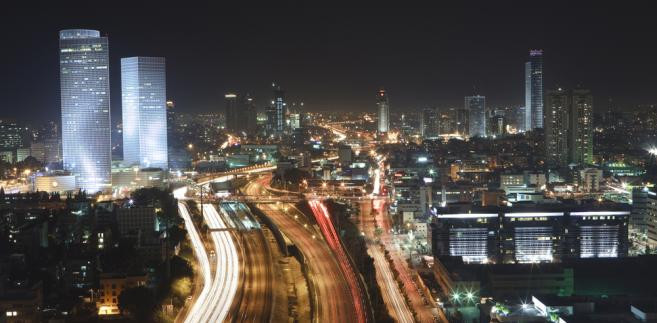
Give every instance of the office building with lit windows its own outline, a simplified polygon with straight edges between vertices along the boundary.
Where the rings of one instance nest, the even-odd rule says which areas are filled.
[[[457,257],[467,263],[549,263],[576,258],[612,258],[628,256],[628,224],[631,213],[627,207],[615,204],[608,207],[601,207],[558,205],[526,207],[492,207],[470,208],[466,211],[462,208],[447,207],[437,210],[432,222],[432,249],[436,257]]]
[[[167,122],[165,58],[159,57],[130,57],[121,59],[122,105],[124,163],[128,165],[137,165],[142,168],[153,168],[168,169]]]
[[[60,54],[60,70],[63,166],[67,170],[73,173],[77,179],[77,186],[89,193],[108,190],[111,186],[111,142],[109,70],[108,39],[100,36],[100,32],[95,30],[75,29],[61,30],[59,34]]]
[[[547,92],[546,100],[545,133],[546,164],[551,167],[563,167],[569,164],[588,165],[593,164],[593,99],[590,91],[585,89],[566,90],[558,87],[558,89]]]

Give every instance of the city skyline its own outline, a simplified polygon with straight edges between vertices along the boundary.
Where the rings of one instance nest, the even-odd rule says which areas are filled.
[[[2,22],[23,28],[30,40],[8,33],[8,40],[17,44],[2,53],[5,60],[14,62],[2,76],[3,81],[11,80],[2,93],[11,116],[22,120],[34,114],[45,120],[56,119],[59,93],[52,72],[56,62],[46,49],[57,45],[52,36],[59,30],[72,27],[99,29],[106,35],[112,35],[113,43],[110,53],[110,65],[118,65],[120,58],[138,55],[166,57],[170,64],[169,98],[176,101],[181,112],[219,112],[223,106],[223,94],[233,89],[251,93],[258,107],[265,106],[272,97],[267,85],[274,81],[282,85],[291,95],[303,100],[310,111],[372,111],[376,107],[368,93],[384,86],[393,96],[393,111],[419,111],[426,106],[459,107],[474,85],[487,99],[490,107],[524,105],[524,66],[527,50],[540,47],[546,51],[544,87],[549,88],[560,86],[572,88],[579,84],[596,92],[596,110],[606,108],[610,96],[619,107],[654,103],[657,99],[648,89],[656,84],[649,78],[657,68],[647,57],[654,45],[640,41],[647,30],[642,19],[606,21],[614,10],[606,7],[589,8],[584,5],[573,8],[573,13],[557,23],[549,18],[554,9],[547,7],[535,9],[535,18],[524,15],[528,8],[489,7],[506,23],[488,24],[491,30],[475,30],[467,26],[455,27],[450,35],[440,31],[440,27],[471,13],[462,8],[451,10],[456,14],[433,25],[394,23],[388,26],[376,22],[367,27],[359,23],[373,18],[361,7],[350,13],[338,13],[328,7],[326,11],[337,15],[322,14],[317,8],[282,8],[273,10],[285,16],[300,17],[297,23],[275,21],[270,31],[253,28],[224,28],[232,19],[269,20],[269,10],[254,9],[248,17],[243,9],[234,8],[235,16],[222,23],[211,22],[204,13],[187,25],[182,24],[189,18],[164,22],[152,21],[139,13],[147,8],[138,8],[119,25],[101,16],[80,18],[75,10],[53,14],[57,19],[45,17],[38,23],[27,25],[31,19]],[[17,69],[27,60],[34,67],[33,84],[42,95],[27,98],[19,94],[28,91],[23,70]],[[119,71],[110,71],[113,118],[120,118]],[[476,50],[474,45],[464,42],[476,33],[493,36],[482,43],[486,49]],[[209,38],[209,51],[205,51],[184,38],[186,34]],[[153,28],[163,27],[157,38],[131,27],[143,23],[153,23]],[[634,53],[635,60],[622,60],[618,54],[623,44]],[[380,58],[373,54],[386,44],[393,48]],[[409,22],[428,14],[409,11]],[[376,8],[383,16],[392,16],[394,9]],[[353,36],[344,38],[348,29],[357,23]],[[488,14],[474,13],[485,21],[492,21]],[[540,28],[523,28],[532,22],[545,26]],[[177,8],[164,7],[156,10],[168,12]],[[288,50],[296,55],[280,55]],[[193,53],[198,54],[197,59],[189,60]],[[323,22],[335,28],[326,29]],[[38,43],[40,50],[32,50]],[[286,36],[269,38],[278,34]]]

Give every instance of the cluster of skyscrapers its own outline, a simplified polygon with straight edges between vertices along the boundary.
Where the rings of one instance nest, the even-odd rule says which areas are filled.
[[[424,108],[421,113],[421,135],[426,139],[435,139],[441,136],[476,137],[483,137],[504,135],[511,131],[522,133],[540,129],[544,131],[546,160],[549,167],[564,167],[572,164],[587,165],[593,162],[593,99],[590,91],[585,89],[564,90],[560,88],[548,91],[544,97],[543,72],[543,50],[530,50],[528,60],[525,64],[525,106],[508,109],[488,109],[486,105],[486,97],[481,95],[466,96],[463,108],[440,109],[436,108]],[[379,108],[379,116],[383,115]]]
[[[63,167],[76,176],[77,186],[89,192],[105,191],[111,189],[111,127],[108,37],[100,37],[100,32],[95,30],[72,29],[60,31],[60,74],[61,96]],[[151,57],[122,58],[121,65],[124,154],[125,161],[143,168],[167,168],[167,127],[165,58]]]

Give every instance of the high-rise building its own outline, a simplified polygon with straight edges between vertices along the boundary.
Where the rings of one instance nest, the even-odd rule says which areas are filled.
[[[232,132],[237,133],[243,131],[245,126],[242,121],[240,110],[238,94],[234,93],[226,93],[225,96],[225,107],[224,111],[225,121],[225,129]]]
[[[593,100],[591,92],[585,89],[576,89],[572,91],[571,122],[570,148],[570,162],[582,165],[593,164]]]
[[[388,132],[390,123],[389,120],[389,104],[388,97],[384,89],[380,89],[377,93],[378,120],[378,131],[383,133],[384,132]]]
[[[225,95],[225,117],[226,129],[238,135],[247,134],[254,134],[257,127],[257,114],[255,105],[252,97],[248,94],[244,95],[233,93],[229,93]]]
[[[77,177],[77,186],[89,192],[96,192],[106,190],[111,187],[111,141],[109,70],[108,39],[100,36],[100,32],[95,30],[75,29],[61,30],[59,34],[60,52],[60,75],[61,97],[62,127],[63,165],[65,169],[70,171]]]
[[[563,167],[571,163],[582,165],[593,164],[593,144],[592,140],[593,128],[592,96],[590,90],[580,89],[569,91],[560,88],[553,91],[549,91],[546,98],[545,131],[546,163],[552,167]]]
[[[543,54],[543,50],[530,50],[529,59],[525,64],[525,110],[524,131],[530,131],[537,128],[543,128]]]
[[[143,168],[155,168],[168,169],[167,123],[165,59],[161,57],[132,57],[121,59],[123,142],[124,160],[127,165],[138,165]]]
[[[248,135],[255,135],[257,130],[257,109],[253,98],[247,93],[247,94],[243,96],[241,101],[243,113],[245,114],[246,120],[245,122],[246,128],[245,130]]]
[[[25,128],[21,127],[15,122],[11,120],[5,119],[0,119],[0,149],[14,149],[19,148],[24,146]]]
[[[560,167],[567,166],[568,162],[568,146],[569,112],[571,104],[571,98],[567,90],[559,88],[556,90],[548,91],[546,98],[545,131],[545,138],[546,160],[547,165],[551,167]]]
[[[421,117],[421,135],[426,139],[431,139],[438,138],[440,131],[440,118],[441,116],[437,108],[428,107],[423,109]]]
[[[267,109],[267,128],[269,133],[278,135],[282,134],[285,130],[286,122],[286,112],[285,93],[277,84],[272,84],[274,91],[274,97],[270,109]]]
[[[486,109],[485,96],[476,95],[474,96],[465,96],[465,110],[468,111],[469,117],[469,136],[472,137],[486,137],[486,125],[487,121],[486,114]]]

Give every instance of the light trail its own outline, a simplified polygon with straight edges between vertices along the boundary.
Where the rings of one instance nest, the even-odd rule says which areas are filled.
[[[190,322],[223,322],[227,317],[237,291],[239,278],[239,261],[235,244],[229,232],[225,231],[210,231],[214,242],[216,263],[215,276],[209,292],[210,296],[206,298],[201,307],[202,314],[199,320]],[[206,222],[210,230],[227,228],[214,206],[210,204],[203,204],[203,209]]]
[[[345,250],[343,249],[336,231],[329,217],[328,211],[323,203],[317,200],[310,200],[309,203],[318,224],[330,248],[335,254],[341,269],[347,281],[355,309],[355,317],[358,322],[367,322],[367,314],[365,313],[364,296],[359,283],[358,279]]]
[[[187,208],[183,202],[178,203],[179,212],[185,223],[185,227],[188,233],[198,262],[201,269],[201,273],[203,280],[203,287],[201,292],[187,315],[185,322],[198,322],[201,311],[202,313],[201,307],[208,295],[212,281],[211,278],[211,268],[205,248],[191,218]],[[176,190],[184,196],[184,190]]]

